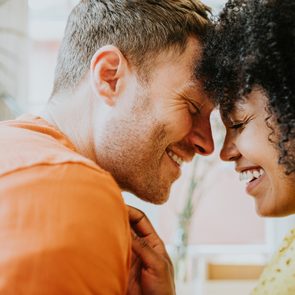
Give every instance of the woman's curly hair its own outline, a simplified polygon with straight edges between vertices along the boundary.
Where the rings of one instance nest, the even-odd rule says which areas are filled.
[[[201,67],[197,69],[198,77],[204,80],[205,87],[209,93],[220,107],[221,111],[226,114],[231,111],[238,100],[246,99],[245,96],[256,86],[261,87],[269,100],[268,107],[270,114],[277,122],[279,132],[278,147],[280,152],[279,163],[285,166],[287,174],[295,172],[295,1],[291,0],[229,0],[213,28],[209,30],[204,50],[204,58]]]

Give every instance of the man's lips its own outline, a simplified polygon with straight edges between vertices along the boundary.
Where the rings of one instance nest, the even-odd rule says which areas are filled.
[[[169,149],[166,150],[166,151],[170,159],[174,161],[178,166],[181,166],[184,161],[183,158],[178,155],[173,151]]]

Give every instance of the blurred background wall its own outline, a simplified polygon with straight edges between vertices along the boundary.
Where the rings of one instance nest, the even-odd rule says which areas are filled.
[[[27,105],[28,89],[28,70],[29,66],[28,61],[28,53],[27,49],[28,41],[27,35],[28,21],[28,6],[26,0],[2,0],[0,3],[0,118],[9,118],[21,113],[21,105]]]

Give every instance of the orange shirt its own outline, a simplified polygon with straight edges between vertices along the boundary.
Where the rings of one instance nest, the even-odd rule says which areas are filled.
[[[24,116],[19,119],[0,123],[0,294],[10,295],[42,295],[77,294],[122,295],[126,293],[131,251],[130,231],[127,212],[120,190],[111,175],[99,167],[93,162],[78,154],[72,144],[64,135],[41,118]]]

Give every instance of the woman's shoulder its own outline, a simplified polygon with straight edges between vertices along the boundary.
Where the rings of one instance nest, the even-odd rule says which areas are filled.
[[[252,295],[265,294],[271,294],[290,295],[295,294],[295,227],[288,234],[285,238],[281,246],[263,272],[259,280],[257,287],[253,290]]]

